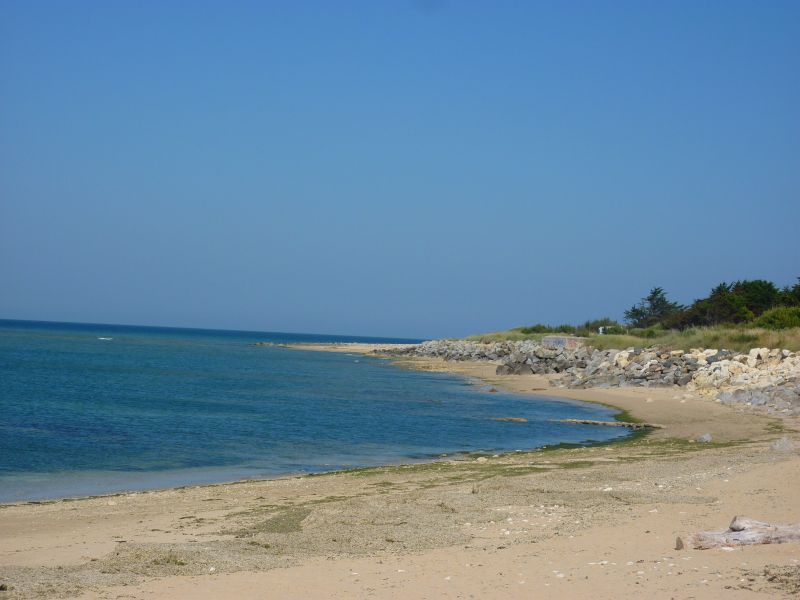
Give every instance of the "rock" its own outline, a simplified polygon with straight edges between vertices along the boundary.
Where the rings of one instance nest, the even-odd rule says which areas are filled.
[[[419,344],[394,347],[378,351],[382,354],[433,357],[451,361],[490,361],[495,363],[497,375],[531,374],[558,375],[552,382],[558,387],[679,386],[694,390],[719,390],[717,401],[727,405],[741,405],[749,410],[756,410],[780,416],[800,414],[800,355],[786,350],[755,348],[744,354],[735,354],[725,349],[691,349],[688,353],[679,350],[667,351],[656,348],[639,349],[631,347],[621,350],[601,350],[580,346],[544,344],[531,340],[516,342],[479,342],[452,340],[434,340]]]
[[[784,436],[772,443],[770,447],[773,451],[782,452],[791,452],[794,450],[794,446],[791,440]]]
[[[709,443],[712,441],[712,437],[710,433],[706,433],[696,438],[695,441],[699,443]]]
[[[622,351],[617,354],[614,362],[615,366],[623,368],[629,364],[629,360],[630,352],[626,351]]]
[[[709,364],[728,359],[732,354],[730,351],[724,350],[720,350],[709,356],[708,355],[706,359]]]

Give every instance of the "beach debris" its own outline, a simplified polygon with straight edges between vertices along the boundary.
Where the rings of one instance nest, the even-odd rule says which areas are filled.
[[[785,436],[772,443],[770,447],[773,451],[784,452],[792,452],[794,448],[793,442]]]
[[[685,548],[704,549],[719,547],[730,547],[739,545],[772,544],[795,542],[800,542],[800,524],[772,524],[736,515],[726,531],[718,531],[700,532],[684,539],[679,536],[676,540],[675,550],[681,550]]]
[[[483,464],[487,462],[488,462],[488,460],[487,458],[482,456],[483,457],[478,457],[475,461],[476,463]]]
[[[709,443],[712,441],[712,437],[710,433],[706,433],[699,436],[695,439],[696,442],[701,443]]]

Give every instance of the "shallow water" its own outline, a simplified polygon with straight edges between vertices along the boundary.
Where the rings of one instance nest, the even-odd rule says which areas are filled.
[[[601,406],[557,399],[533,399],[515,394],[494,393],[454,375],[405,370],[379,358],[254,346],[253,342],[344,341],[390,342],[400,340],[246,332],[0,321],[0,502],[50,498],[203,483],[422,460],[446,453],[526,449],[563,442],[579,443],[610,440],[628,434],[615,428],[559,424],[551,420],[569,418],[609,420],[616,411]],[[495,421],[499,417],[524,417],[527,423]]]

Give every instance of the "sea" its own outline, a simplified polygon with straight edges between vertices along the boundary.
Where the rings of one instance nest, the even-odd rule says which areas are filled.
[[[0,503],[32,501],[330,471],[360,467],[417,462],[472,453],[510,452],[560,444],[587,444],[603,442],[629,435],[623,428],[558,423],[562,419],[613,420],[616,410],[601,405],[492,391],[485,384],[456,375],[409,370],[384,359],[353,354],[289,349],[279,344],[310,342],[406,342],[418,340],[261,332],[0,320]],[[522,423],[496,419],[527,419]]]

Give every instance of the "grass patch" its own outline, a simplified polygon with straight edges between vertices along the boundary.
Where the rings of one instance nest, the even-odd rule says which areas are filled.
[[[161,557],[157,558],[152,561],[152,564],[162,566],[183,566],[187,565],[187,562],[183,561],[175,554],[171,552]]]
[[[637,424],[638,423],[644,423],[644,421],[638,418],[633,416],[628,410],[622,410],[614,415],[614,420],[620,422]]]
[[[619,335],[591,335],[584,339],[587,346],[601,350],[610,349],[622,349],[630,347],[649,347],[654,346],[670,350],[682,350],[687,351],[693,348],[723,348],[743,352],[755,347],[780,348],[800,352],[800,327],[778,330],[753,327],[736,327],[720,325],[721,326],[689,328],[683,331],[673,330],[641,330],[649,333],[645,336],[627,334]],[[539,341],[546,335],[565,335],[561,334],[522,333],[516,330],[469,336],[466,340],[487,342],[532,340]]]
[[[783,419],[775,419],[766,425],[766,431],[770,433],[795,433],[798,431],[786,425]]]
[[[524,333],[519,330],[512,330],[475,335],[464,338],[468,341],[483,342],[483,343],[503,341],[519,341],[530,340],[539,341],[547,335],[565,335],[563,334],[529,333]]]
[[[671,350],[682,350],[687,351],[693,348],[723,348],[744,353],[754,347],[781,348],[800,352],[800,328],[780,330],[771,330],[759,328],[739,328],[718,326],[716,327],[692,328],[683,331],[667,330],[653,337],[645,338],[628,335],[615,335],[591,336],[585,343],[591,347],[601,349],[654,346]]]

